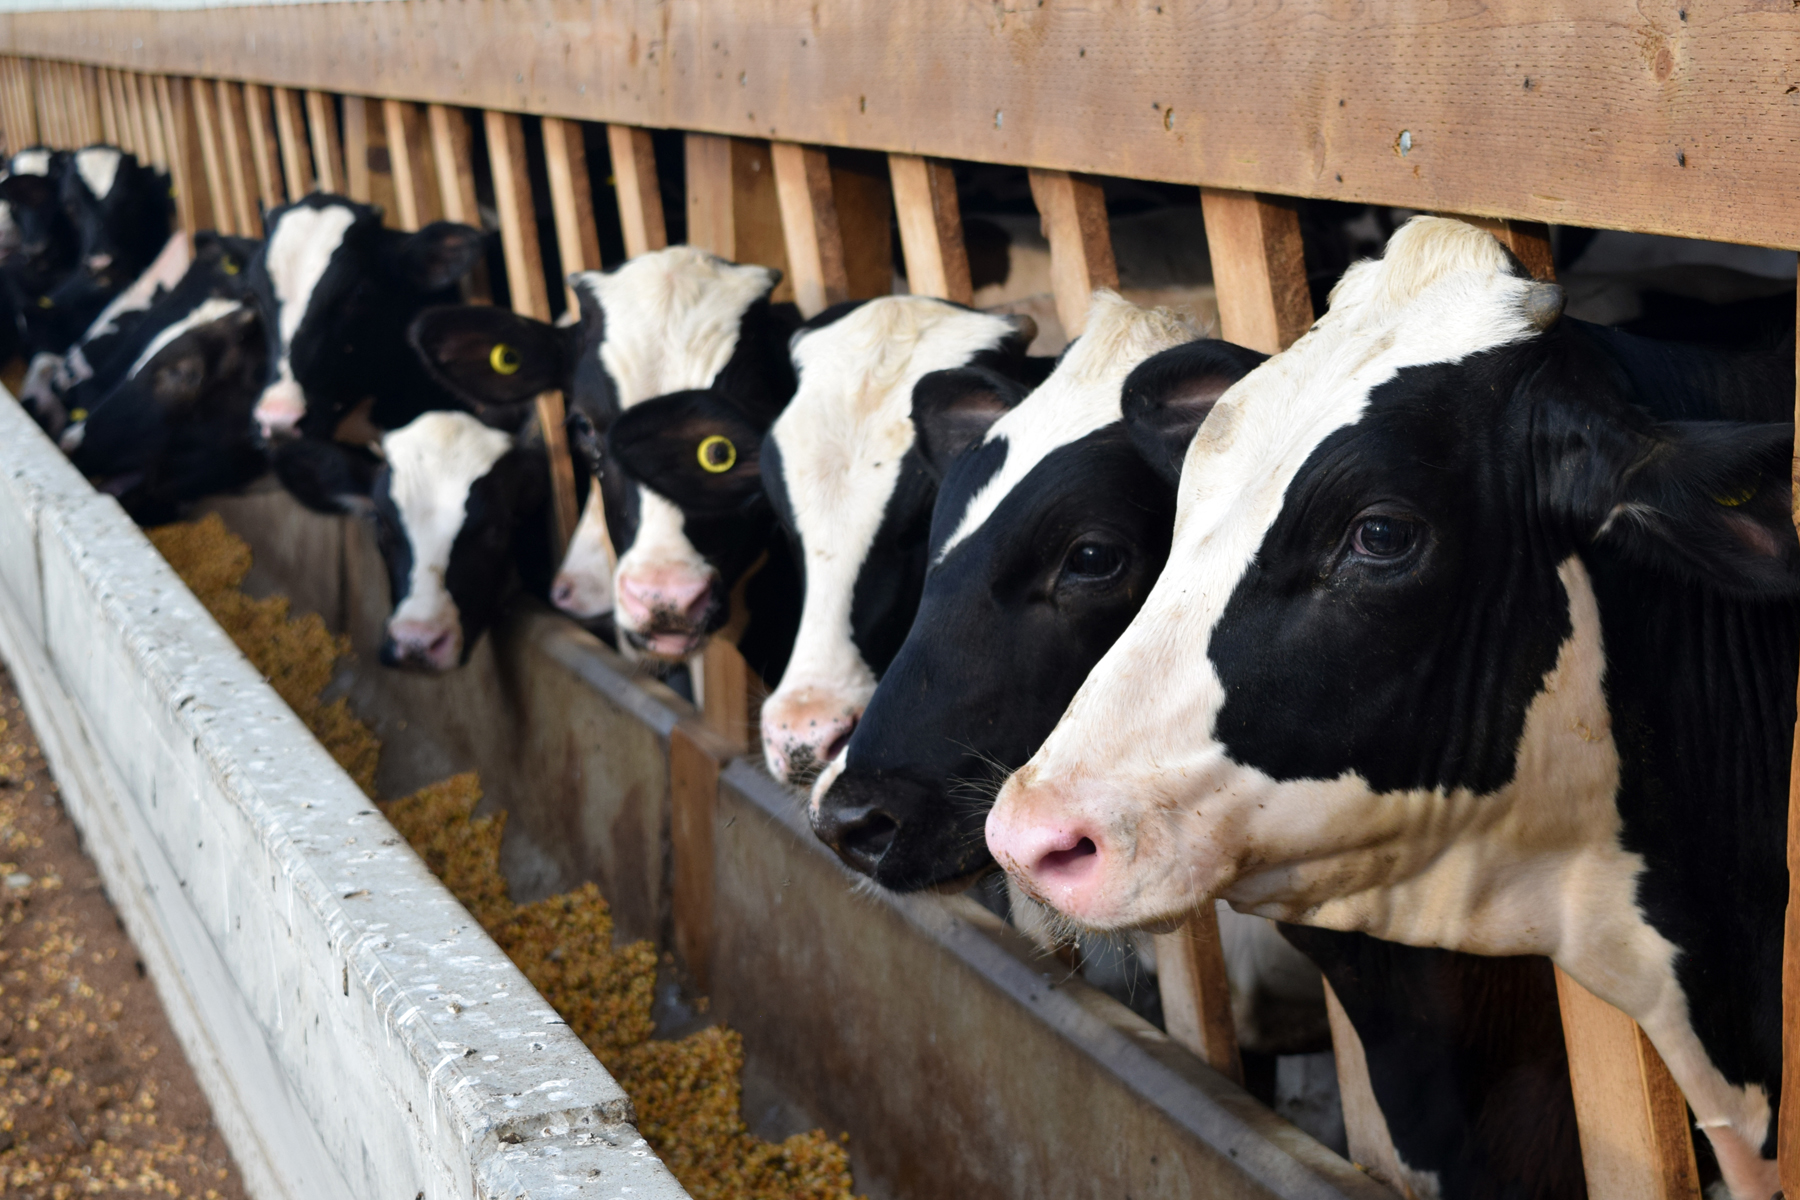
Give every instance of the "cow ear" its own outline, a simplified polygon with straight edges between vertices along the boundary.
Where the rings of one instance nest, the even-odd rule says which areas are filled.
[[[602,473],[604,456],[603,437],[587,414],[579,410],[569,412],[565,422],[568,443],[575,461],[591,476],[598,476]]]
[[[478,408],[526,403],[544,391],[565,386],[568,353],[563,332],[546,323],[489,306],[428,307],[413,321],[408,338],[431,376],[462,399]]]
[[[1201,424],[1223,393],[1269,356],[1228,342],[1204,339],[1164,350],[1140,363],[1126,378],[1121,395],[1122,420],[1134,445],[1153,470],[1171,486],[1178,482],[1187,450]]]
[[[479,230],[458,223],[439,221],[428,225],[407,237],[401,247],[400,258],[402,271],[407,280],[423,291],[439,291],[454,285],[478,262],[483,250],[483,235]]]
[[[273,468],[278,479],[297,500],[314,511],[330,514],[347,513],[366,516],[374,510],[372,498],[375,478],[383,464],[378,456],[369,450],[341,443],[312,438],[301,438],[278,444],[273,454]]]
[[[1028,394],[1024,386],[997,373],[981,368],[967,367],[930,372],[918,381],[913,392],[912,413],[917,448],[928,471],[941,480],[951,461],[980,441],[994,423]]]
[[[674,393],[635,405],[610,424],[605,437],[605,456],[628,474],[694,517],[728,516],[761,499],[760,452],[764,427],[751,420],[711,389]]]
[[[1634,560],[1727,593],[1752,598],[1800,596],[1800,545],[1792,521],[1793,425],[1720,421],[1660,423],[1644,431],[1626,432],[1577,412],[1540,423],[1540,445],[1548,445],[1555,465],[1549,477],[1550,506],[1601,545],[1613,547]]]

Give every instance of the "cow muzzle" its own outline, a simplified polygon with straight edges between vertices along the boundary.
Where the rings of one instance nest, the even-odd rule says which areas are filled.
[[[797,787],[810,786],[824,768],[842,754],[863,712],[864,703],[833,691],[815,688],[797,688],[791,691],[778,690],[763,705],[761,720],[763,745],[768,769],[773,776]]]
[[[592,571],[564,569],[557,574],[552,584],[550,596],[552,603],[561,611],[580,620],[591,620],[607,614],[614,609],[611,580],[606,574]]]
[[[283,379],[268,386],[258,399],[253,411],[253,419],[262,438],[267,441],[294,435],[306,409],[305,396],[297,380]]]
[[[461,660],[463,638],[460,623],[409,619],[389,621],[387,634],[380,651],[380,660],[384,666],[426,672],[443,672],[456,668]]]
[[[686,659],[704,646],[712,619],[719,610],[717,575],[711,572],[703,574],[686,567],[653,567],[619,574],[615,614],[619,631],[634,647],[654,658],[672,662]]]
[[[1080,923],[1100,928],[1116,924],[1104,910],[1111,847],[1098,826],[1080,815],[1060,785],[1036,779],[1030,765],[1007,781],[985,823],[988,850],[1028,897],[1049,906]]]

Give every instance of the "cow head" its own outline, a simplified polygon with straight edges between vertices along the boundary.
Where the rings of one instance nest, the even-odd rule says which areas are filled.
[[[1018,381],[1032,374],[1023,352],[1036,332],[1029,319],[988,314],[926,297],[893,296],[827,310],[797,333],[790,351],[800,374],[796,398],[776,421],[764,447],[762,475],[776,512],[803,565],[804,597],[795,648],[780,681],[762,708],[763,747],[772,774],[804,786],[843,748],[917,608],[937,476],[914,415],[926,412],[940,433],[939,456],[975,438],[1029,389]]]
[[[20,302],[34,304],[77,264],[80,246],[73,220],[63,204],[61,179],[68,167],[69,152],[39,147],[19,152],[10,162],[7,176],[0,180],[0,267],[16,291]]]
[[[1177,321],[1115,301],[1100,304],[1052,377],[991,428],[977,448],[950,463],[934,516],[931,561],[917,618],[842,757],[830,765],[814,792],[810,814],[815,831],[851,865],[885,886],[905,890],[964,881],[992,865],[981,833],[989,802],[1006,775],[1024,764],[1047,736],[1088,672],[1136,614],[1167,556],[1179,459],[1212,400],[1265,357],[1228,343],[1202,340],[1165,348],[1193,334]],[[1149,383],[1158,401],[1121,421],[1121,380],[1129,402]],[[1171,372],[1182,376],[1178,390],[1160,386]]]
[[[361,513],[372,517],[390,582],[392,605],[380,658],[385,665],[439,673],[465,663],[481,635],[492,624],[513,581],[513,567],[545,538],[546,466],[541,446],[527,444],[462,412],[433,411],[382,437],[379,454],[334,442],[301,437],[279,445],[274,456],[277,474],[295,496],[315,510]]]
[[[478,229],[437,221],[412,234],[382,228],[379,210],[336,196],[317,193],[267,214],[267,239],[251,266],[249,279],[269,336],[270,378],[255,408],[255,421],[265,439],[302,432],[328,437],[342,418],[366,399],[375,401],[371,419],[380,428],[399,427],[425,408],[451,406],[403,347],[408,327],[421,308],[453,298],[453,288],[481,254],[482,236]]]

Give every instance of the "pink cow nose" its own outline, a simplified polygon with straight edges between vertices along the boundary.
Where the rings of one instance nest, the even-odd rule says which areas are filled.
[[[450,670],[459,664],[461,647],[460,631],[454,626],[447,627],[434,622],[399,620],[391,623],[380,656],[384,665],[438,672]]]
[[[791,699],[776,699],[765,706],[762,715],[762,729],[765,755],[771,775],[797,786],[809,786],[822,770],[844,751],[860,719],[862,706],[848,705],[840,697],[809,695],[804,692]]]
[[[266,388],[255,405],[254,418],[265,441],[292,432],[305,413],[305,398],[297,382],[282,379]]]
[[[710,600],[712,578],[685,570],[652,570],[624,576],[619,579],[618,604],[621,611],[630,621],[639,626],[649,624],[656,614],[673,615],[687,622],[696,623],[704,617]]]
[[[1031,893],[1069,915],[1079,917],[1096,897],[1103,873],[1104,843],[1097,832],[1080,823],[1014,821],[1001,805],[989,812],[986,835],[990,853]]]

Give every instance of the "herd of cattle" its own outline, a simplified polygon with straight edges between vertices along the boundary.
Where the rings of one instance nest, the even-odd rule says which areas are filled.
[[[607,631],[630,658],[675,664],[728,635],[769,686],[761,728],[770,773],[809,793],[812,828],[857,872],[898,891],[961,886],[1003,866],[1021,919],[1072,932],[1160,928],[1222,897],[1237,987],[1315,1004],[1322,969],[1362,1038],[1374,1091],[1416,1196],[1577,1196],[1585,1191],[1550,961],[1637,1019],[1667,1062],[1706,1137],[1705,1169],[1737,1200],[1770,1200],[1780,1068],[1786,799],[1800,649],[1800,549],[1790,520],[1794,345],[1723,349],[1656,341],[1576,320],[1490,236],[1459,222],[1421,216],[1345,275],[1313,330],[1275,358],[1202,336],[1179,317],[1097,292],[1084,332],[1055,360],[1028,356],[1032,322],[904,294],[836,306],[807,321],[770,299],[777,273],[676,246],[571,279],[580,310],[559,326],[459,301],[458,283],[485,252],[480,231],[448,223],[396,233],[369,207],[321,193],[267,213],[263,241],[171,232],[168,180],[117,148],[18,153],[0,187],[0,272],[28,408],[81,470],[147,524],[271,471],[306,506],[372,520],[393,588],[383,662],[432,672],[457,668],[518,586]],[[532,402],[547,388],[564,393],[581,519],[559,562],[549,534],[550,466]]]

